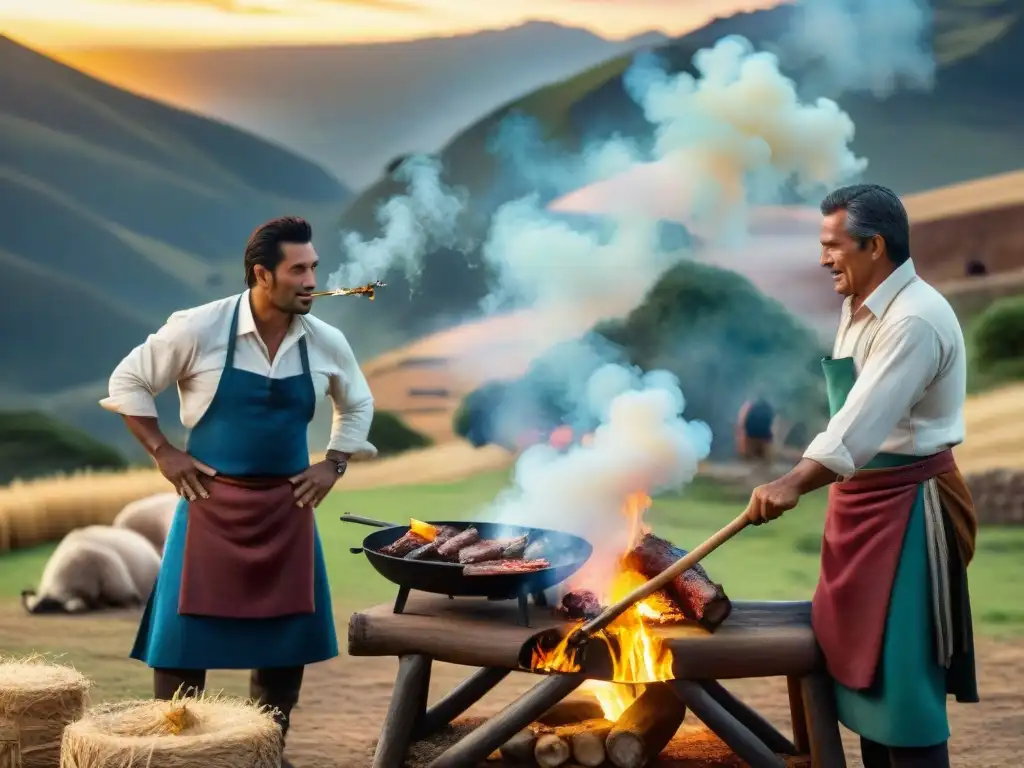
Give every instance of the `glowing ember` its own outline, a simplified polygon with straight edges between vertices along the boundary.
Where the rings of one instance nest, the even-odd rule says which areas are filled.
[[[414,519],[410,518],[410,530],[424,539],[429,542],[434,540],[438,534],[438,530],[433,525]]]
[[[674,619],[677,613],[665,597],[655,594],[634,605],[596,636],[607,644],[613,664],[612,682],[588,681],[586,685],[601,705],[605,718],[614,722],[644,690],[643,684],[672,679],[672,656],[659,637],[650,631],[648,624],[661,623],[670,615]],[[602,604],[609,605],[622,599],[648,580],[642,574],[627,566],[625,557],[649,530],[643,523],[643,515],[652,502],[646,494],[638,493],[627,498],[623,511],[630,521],[630,542],[616,572],[604,589],[598,589],[588,580],[587,587],[600,596]],[[580,669],[575,650],[568,648],[568,636],[552,650],[534,649],[530,669],[551,672],[576,672]]]

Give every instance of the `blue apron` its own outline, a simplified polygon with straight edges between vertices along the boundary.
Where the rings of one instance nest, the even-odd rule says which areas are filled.
[[[258,669],[300,666],[333,658],[339,654],[326,568],[319,534],[314,537],[314,588],[315,612],[263,619],[222,618],[179,615],[178,608],[189,508],[188,500],[180,499],[165,545],[160,572],[142,619],[131,656],[155,668],[182,669]],[[223,372],[214,398],[189,437],[187,450],[193,457],[229,477],[266,476],[291,477],[309,467],[307,427],[314,414],[316,402],[305,339],[298,341],[303,373],[279,380],[234,368],[239,306],[244,294],[233,311]]]
[[[840,722],[858,735],[889,747],[927,747],[946,741],[950,734],[946,709],[946,669],[937,663],[935,655],[935,630],[932,612],[923,485],[912,508],[890,597],[876,686],[866,691],[854,690],[835,682],[837,710]],[[855,360],[848,357],[839,359],[826,358],[822,363],[827,386],[830,413],[833,417],[843,406],[856,380]],[[916,463],[921,457],[880,453],[861,469],[881,469]]]

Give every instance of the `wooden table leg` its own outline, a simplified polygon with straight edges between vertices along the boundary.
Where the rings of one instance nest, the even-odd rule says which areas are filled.
[[[501,746],[513,735],[547,711],[581,685],[585,677],[579,674],[555,674],[547,677],[524,694],[443,753],[430,763],[429,768],[472,768]]]
[[[463,681],[438,702],[426,711],[416,731],[416,737],[422,739],[434,734],[475,704],[510,674],[510,670],[498,668],[481,668]]]
[[[678,696],[696,716],[752,768],[785,768],[785,761],[770,749],[744,725],[735,718],[700,685],[694,681],[677,679],[670,683]]]
[[[812,768],[846,768],[846,760],[840,734],[836,707],[833,681],[826,675],[818,674],[806,677],[801,680],[801,687],[809,738]]]
[[[769,748],[775,753],[794,755],[802,754],[793,743],[782,734],[764,717],[735,696],[717,681],[711,680],[706,680],[699,683],[726,711],[747,728]]]
[[[799,678],[789,676],[787,680],[787,684],[790,707],[791,725],[794,737],[794,744],[800,754],[808,754],[810,746],[803,695]]]
[[[404,655],[399,658],[399,670],[373,759],[372,768],[402,768],[415,727],[423,716],[428,692],[431,664],[430,657],[419,655]]]

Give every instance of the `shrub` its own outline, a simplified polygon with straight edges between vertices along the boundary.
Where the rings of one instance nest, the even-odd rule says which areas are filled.
[[[1010,297],[996,300],[977,317],[973,324],[971,336],[972,348],[972,361],[977,371],[983,374],[990,373],[995,369],[1024,361],[1024,297]]]
[[[29,411],[0,411],[0,483],[6,484],[16,479],[28,479],[83,470],[124,469],[129,463],[119,452],[79,430],[42,413]]]
[[[376,411],[369,432],[368,439],[378,450],[381,456],[395,455],[410,450],[429,446],[432,442],[428,437],[411,428],[396,414],[386,411]]]

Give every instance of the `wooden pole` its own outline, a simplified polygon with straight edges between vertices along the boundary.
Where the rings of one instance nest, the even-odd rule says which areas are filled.
[[[794,736],[793,740],[799,754],[809,754],[809,738],[802,690],[799,677],[787,676],[787,684],[790,707],[791,723]]]
[[[813,768],[846,768],[846,760],[840,734],[834,694],[834,682],[827,676],[820,673],[802,678],[801,685],[810,743],[811,763]]]
[[[667,586],[671,581],[691,568],[746,527],[749,522],[745,512],[659,574],[652,578],[598,615],[575,630],[570,639],[571,644],[581,645],[591,638],[594,634],[605,628],[633,605]]]
[[[372,763],[372,768],[402,768],[416,724],[423,715],[423,709],[429,684],[431,661],[429,657],[421,655],[404,655],[399,658],[399,668],[386,717],[384,721]]]
[[[510,670],[498,668],[481,668],[464,680],[443,698],[427,710],[416,730],[416,737],[420,739],[425,738],[436,733],[479,701],[509,674]]]
[[[773,752],[745,726],[737,720],[702,687],[697,682],[686,680],[673,680],[671,684],[676,693],[689,709],[742,759],[752,768],[785,768],[785,761]],[[822,768],[834,768],[831,764],[825,763]]]
[[[581,685],[586,677],[580,674],[559,674],[547,677],[490,719],[447,750],[430,763],[428,768],[469,768],[484,760],[513,736]]]
[[[716,680],[706,680],[699,683],[726,711],[744,725],[770,749],[774,752],[795,756],[801,753],[794,744],[774,727],[768,720],[735,696]]]

